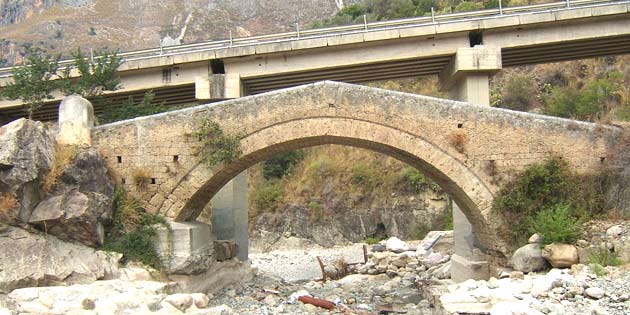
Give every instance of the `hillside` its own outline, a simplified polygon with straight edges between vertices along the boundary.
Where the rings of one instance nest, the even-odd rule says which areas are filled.
[[[330,17],[343,5],[343,1],[328,0],[312,1],[308,0],[282,1],[243,0],[235,1],[200,0],[174,0],[158,1],[136,0],[106,1],[102,0],[11,0],[0,2],[0,65],[20,64],[27,49],[34,47],[44,49],[51,53],[61,53],[67,56],[69,52],[80,46],[84,49],[98,49],[106,47],[125,51],[159,46],[161,42],[165,45],[180,43],[190,43],[213,39],[223,39],[228,37],[231,30],[236,37],[266,34],[293,30],[296,22],[305,25]]]

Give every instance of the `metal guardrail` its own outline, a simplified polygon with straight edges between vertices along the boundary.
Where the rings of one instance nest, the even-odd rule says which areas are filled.
[[[428,16],[367,23],[365,19],[363,24],[358,24],[317,29],[300,30],[297,24],[296,31],[258,36],[239,38],[232,38],[231,31],[229,39],[155,48],[125,52],[118,54],[124,61],[134,61],[159,57],[174,56],[189,53],[209,51],[237,47],[242,47],[273,43],[285,42],[308,39],[324,38],[336,36],[387,30],[392,30],[429,25],[436,25],[468,21],[482,20],[500,17],[563,11],[620,4],[630,4],[630,0],[566,0],[566,1],[516,7],[503,7],[473,11]],[[12,67],[0,68],[0,78],[11,76]],[[58,63],[62,66],[72,66],[73,60],[64,60]]]

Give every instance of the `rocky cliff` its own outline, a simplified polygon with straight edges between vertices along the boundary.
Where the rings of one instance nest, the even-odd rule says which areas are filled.
[[[304,26],[332,15],[342,7],[344,1],[326,0],[267,1],[257,0],[224,1],[214,0],[171,0],[163,1],[131,0],[115,1],[93,0],[8,0],[0,3],[0,65],[20,64],[26,50],[35,47],[44,49],[52,53],[61,53],[68,57],[70,52],[78,47],[96,50],[107,47],[111,49],[130,50],[156,47],[161,44],[166,45],[197,42],[207,40],[228,38],[230,30],[237,37],[265,34],[293,30],[296,23]]]

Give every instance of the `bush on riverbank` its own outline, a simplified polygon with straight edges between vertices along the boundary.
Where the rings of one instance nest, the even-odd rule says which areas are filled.
[[[113,198],[113,223],[111,229],[106,235],[105,243],[103,247],[104,250],[122,253],[127,260],[138,261],[157,269],[160,269],[160,258],[153,244],[153,240],[157,235],[157,225],[167,225],[165,218],[155,214],[147,213],[139,200],[127,195],[123,189],[117,188]]]

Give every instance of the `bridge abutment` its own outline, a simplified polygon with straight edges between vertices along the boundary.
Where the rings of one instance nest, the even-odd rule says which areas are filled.
[[[217,192],[211,200],[212,210],[212,226],[215,237],[219,240],[234,240],[238,247],[238,252],[237,257],[242,261],[248,260],[248,248],[249,244],[248,231],[248,186],[247,171],[244,171],[235,177]]]

